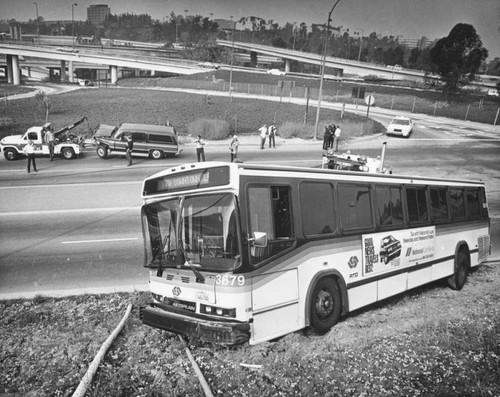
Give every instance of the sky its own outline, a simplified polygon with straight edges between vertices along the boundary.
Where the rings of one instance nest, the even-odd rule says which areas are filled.
[[[452,28],[458,23],[465,23],[473,25],[490,54],[489,59],[500,56],[500,0],[340,0],[333,11],[331,26],[340,26],[358,31],[363,30],[366,36],[373,32],[385,35],[401,36],[405,38],[418,38],[425,36],[431,40],[447,36]],[[138,14],[149,14],[154,19],[162,20],[170,15],[172,11],[177,14],[199,15],[216,19],[228,19],[232,16],[236,21],[242,17],[255,16],[283,25],[287,22],[299,24],[305,22],[309,27],[312,23],[325,24],[329,13],[337,0],[103,0],[36,0],[38,7],[38,14],[46,20],[71,19],[73,7],[75,20],[85,20],[88,5],[107,4],[113,14],[131,13]],[[36,7],[33,0],[0,0],[0,19],[6,20],[15,18],[18,22],[36,18]]]

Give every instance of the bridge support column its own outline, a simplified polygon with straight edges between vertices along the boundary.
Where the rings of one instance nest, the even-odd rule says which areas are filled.
[[[70,83],[74,83],[74,76],[73,61],[69,61],[68,66],[68,71],[69,81]]]
[[[19,66],[19,56],[17,55],[7,55],[7,82],[16,85],[20,85],[21,83],[21,74]]]
[[[111,73],[111,84],[116,84],[118,79],[118,66],[111,65],[110,67]]]
[[[285,73],[287,73],[287,75],[290,71],[290,59],[285,59]]]
[[[61,82],[67,82],[66,64],[66,62],[65,60],[61,60],[60,74],[60,78]]]

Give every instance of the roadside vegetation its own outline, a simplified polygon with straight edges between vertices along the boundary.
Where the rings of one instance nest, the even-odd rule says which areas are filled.
[[[500,265],[491,263],[472,272],[466,285],[460,292],[448,289],[445,282],[437,282],[352,313],[323,336],[317,336],[307,331],[300,331],[276,340],[253,346],[246,344],[230,348],[190,341],[189,346],[214,395],[225,396],[500,396]],[[91,295],[60,298],[36,298],[32,300],[0,301],[0,394],[8,396],[71,396],[100,347],[122,318],[129,303],[133,303],[133,310],[125,327],[112,345],[100,367],[86,395],[90,397],[121,396],[204,396],[203,392],[185,354],[184,345],[176,335],[141,325],[138,310],[149,299],[146,293]]]
[[[147,89],[114,88],[84,89],[50,96],[50,120],[56,130],[71,124],[85,115],[88,119],[87,135],[100,124],[118,125],[124,122],[159,124],[170,122],[183,137],[201,135],[206,139],[224,139],[233,134],[257,134],[260,127],[264,124],[276,123],[278,127],[278,134],[287,137],[295,137],[312,138],[316,110],[310,106],[308,122],[304,125],[305,106],[262,100],[233,98],[232,101],[227,95],[222,96],[164,91],[153,88]],[[44,124],[46,116],[46,105],[35,97],[11,102],[0,108],[0,117],[8,121],[0,127],[0,136],[23,133],[31,126]],[[322,138],[325,123],[341,123],[344,137],[384,132],[385,128],[381,124],[359,115],[346,114],[342,121],[339,110],[321,110],[320,127],[318,138]]]

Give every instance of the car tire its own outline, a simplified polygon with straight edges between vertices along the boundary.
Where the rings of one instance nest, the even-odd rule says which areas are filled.
[[[153,160],[158,160],[164,158],[164,152],[158,149],[154,149],[150,151],[150,158],[155,159]]]
[[[61,150],[61,154],[63,158],[67,160],[71,160],[71,159],[75,158],[75,153],[73,149],[71,148],[66,147]]]
[[[309,308],[310,312],[310,328],[317,334],[322,335],[328,332],[339,320],[342,308],[341,295],[339,286],[336,280],[332,277],[322,277],[315,285],[312,292]]]
[[[8,148],[6,149],[4,149],[4,156],[6,160],[11,161],[15,160],[18,158],[18,154],[16,150]]]
[[[103,145],[99,145],[96,150],[98,157],[103,158],[101,159],[106,159],[108,156],[108,149],[107,147]]]

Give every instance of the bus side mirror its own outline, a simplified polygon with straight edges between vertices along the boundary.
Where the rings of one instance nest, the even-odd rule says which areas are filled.
[[[251,244],[255,247],[266,247],[267,245],[267,233],[263,232],[253,232],[252,234],[252,238],[248,240],[253,243]]]

